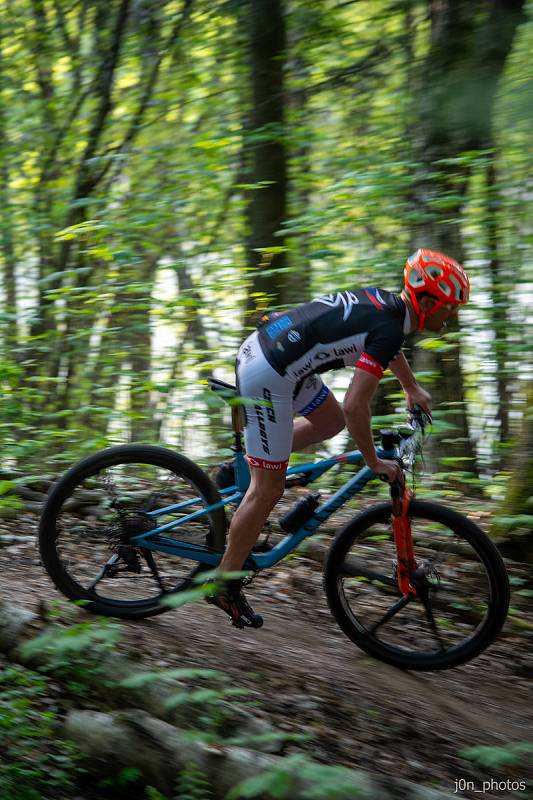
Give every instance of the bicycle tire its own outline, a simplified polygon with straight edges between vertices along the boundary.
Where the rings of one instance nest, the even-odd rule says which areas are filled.
[[[349,571],[347,558],[351,547],[365,541],[365,534],[376,525],[386,526],[390,524],[392,508],[390,502],[380,503],[366,510],[351,521],[338,533],[331,546],[324,565],[324,587],[330,609],[340,628],[350,640],[371,656],[400,668],[412,670],[437,670],[455,667],[472,659],[485,650],[498,637],[506,618],[510,598],[509,581],[503,560],[493,542],[470,520],[455,511],[432,502],[413,500],[410,507],[410,519],[417,526],[428,522],[434,526],[443,526],[475,553],[485,571],[488,584],[487,612],[479,627],[466,640],[443,651],[420,653],[387,644],[360,622],[348,602],[344,582]],[[396,583],[395,578],[389,578],[385,590],[391,594]],[[360,593],[359,604],[363,605],[364,589]],[[373,579],[372,573],[370,582],[364,575],[359,580],[371,583]],[[455,564],[460,564],[460,557],[455,557]],[[462,544],[455,553],[460,555]],[[397,597],[401,596],[396,584]],[[390,617],[381,630],[389,624]],[[354,571],[362,569],[358,564]]]
[[[166,470],[196,491],[205,505],[211,505],[220,501],[220,496],[215,486],[203,470],[187,458],[161,447],[148,445],[123,445],[109,448],[83,459],[62,476],[52,488],[44,507],[39,526],[39,546],[43,566],[58,590],[72,601],[83,601],[84,609],[97,614],[128,619],[137,619],[152,616],[170,610],[168,606],[161,603],[162,594],[143,600],[121,600],[98,597],[94,591],[90,591],[71,575],[63,557],[58,549],[59,525],[58,520],[62,513],[67,513],[65,506],[85,481],[92,479],[102,471],[112,467],[132,469],[134,464]],[[223,552],[226,538],[226,521],[224,508],[220,507],[209,514],[206,538],[207,545],[216,551]],[[196,564],[179,583],[169,593],[173,594],[191,587],[192,578],[204,568],[196,562],[189,562]]]

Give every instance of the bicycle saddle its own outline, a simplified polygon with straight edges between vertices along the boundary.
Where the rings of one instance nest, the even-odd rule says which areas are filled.
[[[210,389],[217,392],[221,392],[225,397],[233,396],[237,397],[237,390],[236,386],[230,384],[216,378],[212,376],[206,378]]]

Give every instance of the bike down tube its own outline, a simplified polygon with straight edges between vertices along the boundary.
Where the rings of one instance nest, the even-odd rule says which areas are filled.
[[[288,535],[268,553],[249,555],[243,568],[255,570],[269,568],[285,557],[290,552],[302,541],[313,534],[320,524],[327,520],[333,513],[362,489],[375,475],[371,469],[365,466],[352,478],[327,502],[318,508],[313,517],[309,520],[297,531]],[[167,525],[137,537],[132,538],[131,542],[146,548],[184,557],[210,565],[215,566],[220,562],[222,554],[209,551],[201,545],[180,542],[172,539],[158,538],[158,531],[169,529]],[[240,492],[228,498],[225,502],[242,496]],[[198,516],[209,511],[208,508],[188,517]],[[168,523],[173,527],[185,520],[185,518],[177,523]]]
[[[369,481],[376,477],[373,471],[365,466],[352,478],[326,503],[319,507],[311,519],[297,531],[288,535],[268,553],[261,555],[249,555],[244,567],[254,569],[264,569],[272,566],[282,559],[302,541],[309,536],[340,507],[364,488]],[[201,545],[176,541],[165,537],[158,538],[160,533],[177,527],[232,502],[237,502],[243,498],[243,492],[238,490],[216,504],[202,509],[178,520],[132,538],[132,543],[146,548],[184,557],[214,566],[221,560],[221,554],[211,552]],[[354,451],[319,462],[321,468],[327,465],[327,470],[339,463],[359,464],[363,459],[360,451]],[[316,463],[290,469],[295,472],[310,471],[316,467]],[[391,457],[391,453],[378,449],[380,458]],[[326,469],[321,469],[321,475]]]
[[[155,539],[144,539],[139,546],[146,549],[182,557],[214,567],[218,565],[222,557],[222,553],[216,552],[209,550],[203,546],[185,543],[181,543],[165,537]],[[154,535],[151,530],[148,535]],[[142,537],[135,537],[136,540]]]
[[[264,554],[251,554],[245,563],[245,568],[260,569],[270,568],[292,551],[306,538],[313,535],[317,528],[324,522],[337,510],[355,495],[360,492],[369,481],[376,477],[374,473],[369,467],[365,466],[326,502],[317,509],[314,514],[301,528],[287,536],[269,552]]]

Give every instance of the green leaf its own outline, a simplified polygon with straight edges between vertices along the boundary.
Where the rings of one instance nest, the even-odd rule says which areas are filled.
[[[460,756],[480,765],[485,768],[494,769],[498,769],[508,766],[514,766],[522,762],[524,756],[533,754],[533,743],[527,742],[519,742],[501,746],[478,746],[464,749],[459,752]]]
[[[213,678],[223,681],[227,679],[225,674],[216,670],[204,668],[178,668],[159,671],[145,672],[129,676],[113,685],[131,689],[138,689],[150,684],[159,682],[162,680],[174,680],[172,679],[185,680],[195,678]]]

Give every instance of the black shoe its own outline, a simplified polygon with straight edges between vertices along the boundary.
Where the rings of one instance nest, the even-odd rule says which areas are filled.
[[[224,462],[218,466],[212,471],[211,476],[214,482],[219,490],[235,486],[236,485],[235,466],[233,460]]]
[[[219,594],[215,596],[207,596],[206,600],[209,604],[213,604],[225,612],[231,619],[232,624],[236,627],[242,629],[246,627],[259,628],[263,625],[263,619],[261,615],[255,613],[247,601],[242,591],[242,581],[228,581],[225,589]]]

